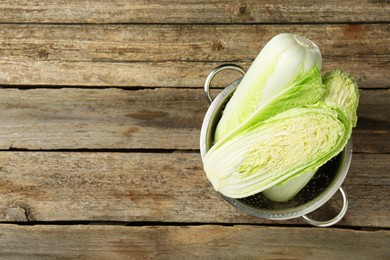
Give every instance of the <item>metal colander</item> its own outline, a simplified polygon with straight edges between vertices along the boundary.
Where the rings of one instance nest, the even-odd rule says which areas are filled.
[[[311,225],[323,227],[330,226],[341,220],[347,211],[348,203],[347,196],[341,185],[346,176],[350,165],[352,154],[352,140],[350,139],[344,150],[338,155],[321,167],[310,181],[300,192],[287,202],[275,202],[268,199],[260,193],[241,199],[233,199],[220,194],[228,203],[246,213],[254,216],[268,219],[279,220],[290,219],[298,217],[302,217]],[[216,126],[221,117],[224,107],[233,94],[241,79],[238,79],[226,87],[213,101],[210,94],[210,85],[215,75],[224,70],[230,69],[238,71],[244,75],[245,71],[241,67],[231,64],[224,64],[213,69],[208,76],[205,83],[205,93],[210,105],[203,121],[200,138],[200,150],[203,161],[206,153],[214,143],[213,139]],[[326,221],[320,221],[312,219],[305,215],[323,206],[338,190],[340,191],[343,199],[343,205],[341,210],[336,217]]]

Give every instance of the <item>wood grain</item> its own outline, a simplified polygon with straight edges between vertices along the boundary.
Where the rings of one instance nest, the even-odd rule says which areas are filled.
[[[27,90],[5,89],[0,92],[0,121],[1,127],[0,134],[1,138],[0,142],[3,149],[76,149],[82,148],[93,149],[153,148],[158,149],[197,149],[201,124],[207,107],[202,90],[192,90],[150,89],[134,91],[128,91],[117,89],[96,90],[76,89],[35,89]]]
[[[316,26],[308,25],[150,25],[28,25],[2,24],[0,28],[1,39],[0,44],[0,85],[32,85],[59,86],[63,85],[84,86],[100,86],[157,87],[161,86],[198,87],[202,85],[207,74],[215,66],[228,61],[248,67],[261,49],[273,36],[281,32],[295,32],[306,36],[316,42],[322,50],[324,70],[339,68],[355,75],[363,88],[389,88],[389,80],[386,72],[390,62],[389,34],[390,28],[389,24],[321,24]]]
[[[0,232],[0,256],[9,259],[151,259],[275,259],[366,259],[387,259],[390,254],[388,246],[390,239],[390,231],[386,230],[378,231],[362,231],[339,229],[298,228],[268,227],[239,225],[231,226],[147,226],[143,227],[119,226],[53,226],[49,225],[25,226],[5,225]]]
[[[306,224],[301,218],[283,221],[273,221],[249,216],[239,211],[224,201],[213,189],[204,173],[199,153],[99,153],[57,152],[0,152],[0,192],[8,196],[0,196],[0,221],[6,222],[47,221],[108,221],[141,222],[230,223]],[[351,167],[343,186],[348,193],[350,202],[347,214],[339,225],[350,226],[390,227],[390,220],[388,216],[390,189],[390,180],[387,172],[390,167],[390,154],[354,154]],[[334,217],[341,208],[339,194],[324,206],[317,219]]]
[[[251,63],[247,61],[199,62],[88,62],[73,62],[47,61],[21,62],[0,60],[0,84],[8,86],[42,86],[46,87],[77,86],[96,88],[97,87],[112,87],[135,88],[145,87],[149,88],[160,87],[198,88],[203,86],[205,79],[211,70],[217,66],[226,63],[233,63],[248,69]],[[357,80],[361,88],[369,88],[374,89],[390,87],[387,75],[390,59],[385,56],[378,57],[344,58],[334,58],[324,62],[323,67],[324,72],[334,69],[340,69],[354,76]],[[222,87],[226,86],[241,75],[236,72],[225,71],[213,80],[213,86]]]
[[[62,89],[4,89],[0,90],[0,149],[28,149],[32,150],[71,149],[199,149],[199,137],[202,122],[208,107],[202,89],[173,89],[167,88],[147,89],[132,91],[117,89],[87,89],[66,88]],[[359,119],[357,128],[353,132],[354,152],[385,153],[390,153],[389,127],[390,123],[390,90],[361,90],[361,100],[358,112]]]
[[[104,1],[56,0],[47,1],[5,0],[0,2],[0,194],[0,259],[317,259],[390,259],[390,225],[389,211],[390,127],[390,6],[389,1],[365,0],[326,1],[204,0],[171,1],[117,0]],[[280,32],[292,32],[307,36],[320,46],[323,57],[323,72],[338,68],[350,73],[358,80],[361,96],[358,113],[358,125],[353,134],[353,156],[351,168],[342,186],[348,192],[349,206],[346,216],[334,227],[323,229],[310,227],[302,218],[280,221],[273,221],[246,215],[228,204],[214,191],[203,170],[199,150],[199,132],[207,107],[202,88],[205,79],[210,70],[223,63],[235,63],[247,69],[267,41]],[[309,215],[318,220],[333,218],[341,208],[341,195],[337,192],[324,206]],[[214,88],[224,87],[240,75],[224,71],[213,83]],[[220,90],[213,90],[214,97]]]
[[[369,258],[378,259],[387,259],[390,253],[388,246],[390,239],[390,231],[361,231],[337,229],[317,229],[268,227],[237,225],[231,227],[223,226],[185,226],[181,227],[157,226],[146,227],[112,226],[23,226],[7,225],[1,229],[0,243],[1,251],[0,256],[10,259],[126,259],[147,259],[151,258],[164,259],[256,259],[260,258],[269,259],[283,258],[290,259],[297,257],[301,259],[365,259]]]
[[[28,1],[8,1],[1,1],[0,10],[0,22],[5,23],[122,23],[244,23],[292,23],[307,22],[311,23],[346,22],[382,22],[389,21],[389,15],[390,8],[387,1],[355,1],[351,0],[343,1],[317,1],[313,0],[302,2],[297,0],[291,1],[262,1],[248,0],[242,1],[234,0],[216,1],[196,0],[178,1],[164,0],[160,1],[118,0],[103,1],[97,0],[87,2],[74,0],[63,1],[57,0],[46,2],[36,0]]]
[[[1,48],[6,60],[17,60],[32,61],[36,60],[69,61],[88,61],[92,62],[105,61],[119,62],[142,61],[216,61],[253,60],[261,49],[272,37],[281,32],[292,32],[304,35],[318,44],[324,57],[352,57],[372,55],[389,55],[390,24],[320,24],[316,26],[307,25],[185,25],[58,25],[4,24],[0,26],[0,31],[2,35]]]

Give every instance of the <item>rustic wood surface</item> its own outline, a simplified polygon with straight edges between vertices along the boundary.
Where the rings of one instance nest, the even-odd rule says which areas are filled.
[[[3,57],[0,67],[0,83],[10,85],[85,86],[156,87],[201,87],[209,71],[215,66],[226,62],[239,64],[247,68],[267,41],[278,33],[288,31],[303,34],[312,39],[320,46],[324,60],[323,71],[342,67],[345,71],[353,74],[362,88],[389,88],[389,82],[383,75],[387,73],[387,69],[390,63],[389,53],[390,25],[386,23],[375,24],[320,24],[315,26],[302,24],[282,25],[277,24],[265,25],[192,25],[188,24],[168,25],[76,25],[7,24],[0,26],[0,31],[3,40],[0,44],[0,52]]]
[[[4,241],[0,245],[3,255],[10,259],[54,259],[146,259],[220,259],[222,255],[226,259],[359,259],[388,259],[390,250],[382,251],[376,249],[387,247],[390,236],[389,232],[383,231],[363,231],[340,229],[317,229],[294,227],[283,229],[272,227],[251,226],[245,225],[221,226],[211,225],[189,226],[83,226],[76,225],[63,227],[48,225],[26,226],[6,225],[0,232]],[[57,246],[53,248],[53,241],[57,241]]]
[[[119,89],[82,89],[76,88],[46,89],[38,88],[25,90],[15,89],[2,89],[0,99],[0,133],[8,138],[0,139],[0,149],[27,149],[31,150],[74,149],[183,149],[198,150],[201,124],[208,107],[202,89],[181,89],[161,88],[130,91]],[[390,90],[360,90],[361,96],[358,114],[359,118],[358,125],[353,134],[355,152],[386,153],[390,152],[389,128],[390,124]],[[216,90],[214,96],[220,90]]]
[[[155,152],[149,153],[93,152],[0,152],[0,193],[9,195],[0,198],[0,221],[6,222],[25,221],[108,221],[133,222],[147,221],[151,222],[168,221],[178,223],[233,223],[305,224],[301,219],[285,221],[268,221],[261,218],[250,217],[234,209],[219,197],[213,190],[203,172],[199,154],[194,152],[175,152],[171,153]],[[343,185],[349,195],[350,203],[347,216],[338,224],[350,226],[390,227],[390,220],[388,216],[388,199],[390,195],[388,170],[390,166],[390,154],[362,154],[354,154],[350,171]],[[332,216],[340,207],[340,198],[336,196],[337,200],[331,201],[325,208]]]
[[[245,0],[193,1],[56,0],[50,1],[6,1],[0,2],[0,193],[0,259],[320,259],[390,259],[390,174],[390,1],[263,1]],[[199,136],[201,124],[208,107],[202,89],[207,73],[216,66],[225,63],[234,63],[247,68],[267,41],[279,32],[292,32],[302,34],[315,41],[321,49],[323,57],[323,71],[339,68],[352,74],[358,81],[361,95],[358,112],[359,122],[353,133],[353,157],[350,170],[342,186],[348,192],[349,206],[346,216],[335,226],[322,229],[311,227],[301,218],[277,221],[249,216],[232,207],[214,192],[203,171],[199,151]],[[319,219],[332,218],[341,208],[341,195],[337,193],[330,201],[309,216]],[[236,72],[227,72],[215,78],[213,95],[241,75]]]
[[[112,0],[108,1],[98,0],[91,1],[67,0],[53,0],[49,2],[43,2],[38,0],[22,1],[3,0],[1,4],[0,17],[0,22],[21,23],[148,23],[261,23],[298,23],[339,22],[357,22],[390,21],[388,1],[372,1],[366,0],[362,1],[346,0],[342,1],[332,0],[325,1],[307,0],[303,2],[298,0],[288,1],[244,0],[246,1],[232,0],[215,1],[199,0],[176,1],[172,0],[149,1],[133,0],[129,1],[123,0]]]

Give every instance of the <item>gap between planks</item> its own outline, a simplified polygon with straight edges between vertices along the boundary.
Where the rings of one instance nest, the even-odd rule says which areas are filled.
[[[126,226],[131,227],[166,226],[176,227],[203,226],[218,226],[225,227],[244,226],[267,227],[294,228],[319,228],[309,225],[311,224],[285,223],[251,223],[239,222],[235,223],[229,222],[173,222],[147,221],[95,221],[81,220],[79,221],[75,220],[73,221],[39,221],[17,222],[4,222],[0,221],[0,228],[4,225],[29,226],[47,225],[58,226]],[[364,226],[342,225],[334,225],[329,227],[325,227],[328,229],[337,229],[369,231],[383,231],[390,230],[390,227],[372,226]]]

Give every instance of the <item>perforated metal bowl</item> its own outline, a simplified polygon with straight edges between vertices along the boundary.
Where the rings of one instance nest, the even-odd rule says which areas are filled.
[[[268,199],[260,193],[241,199],[233,199],[220,194],[225,200],[233,206],[242,211],[253,216],[276,220],[282,220],[302,217],[309,223],[315,226],[324,227],[333,225],[342,219],[347,211],[348,204],[347,193],[340,187],[347,174],[350,165],[352,154],[352,142],[351,138],[342,152],[319,169],[307,185],[295,196],[287,202],[275,202]],[[210,85],[215,75],[222,71],[228,69],[238,71],[245,75],[245,71],[240,67],[232,64],[224,64],[213,69],[207,77],[205,85],[205,93],[210,105],[202,124],[200,139],[200,149],[202,160],[215,141],[213,139],[216,126],[221,117],[224,107],[233,94],[241,79],[238,79],[226,87],[213,101],[210,94]],[[339,190],[343,199],[343,204],[341,210],[336,217],[326,221],[318,221],[311,218],[306,215],[322,206],[338,191]]]

